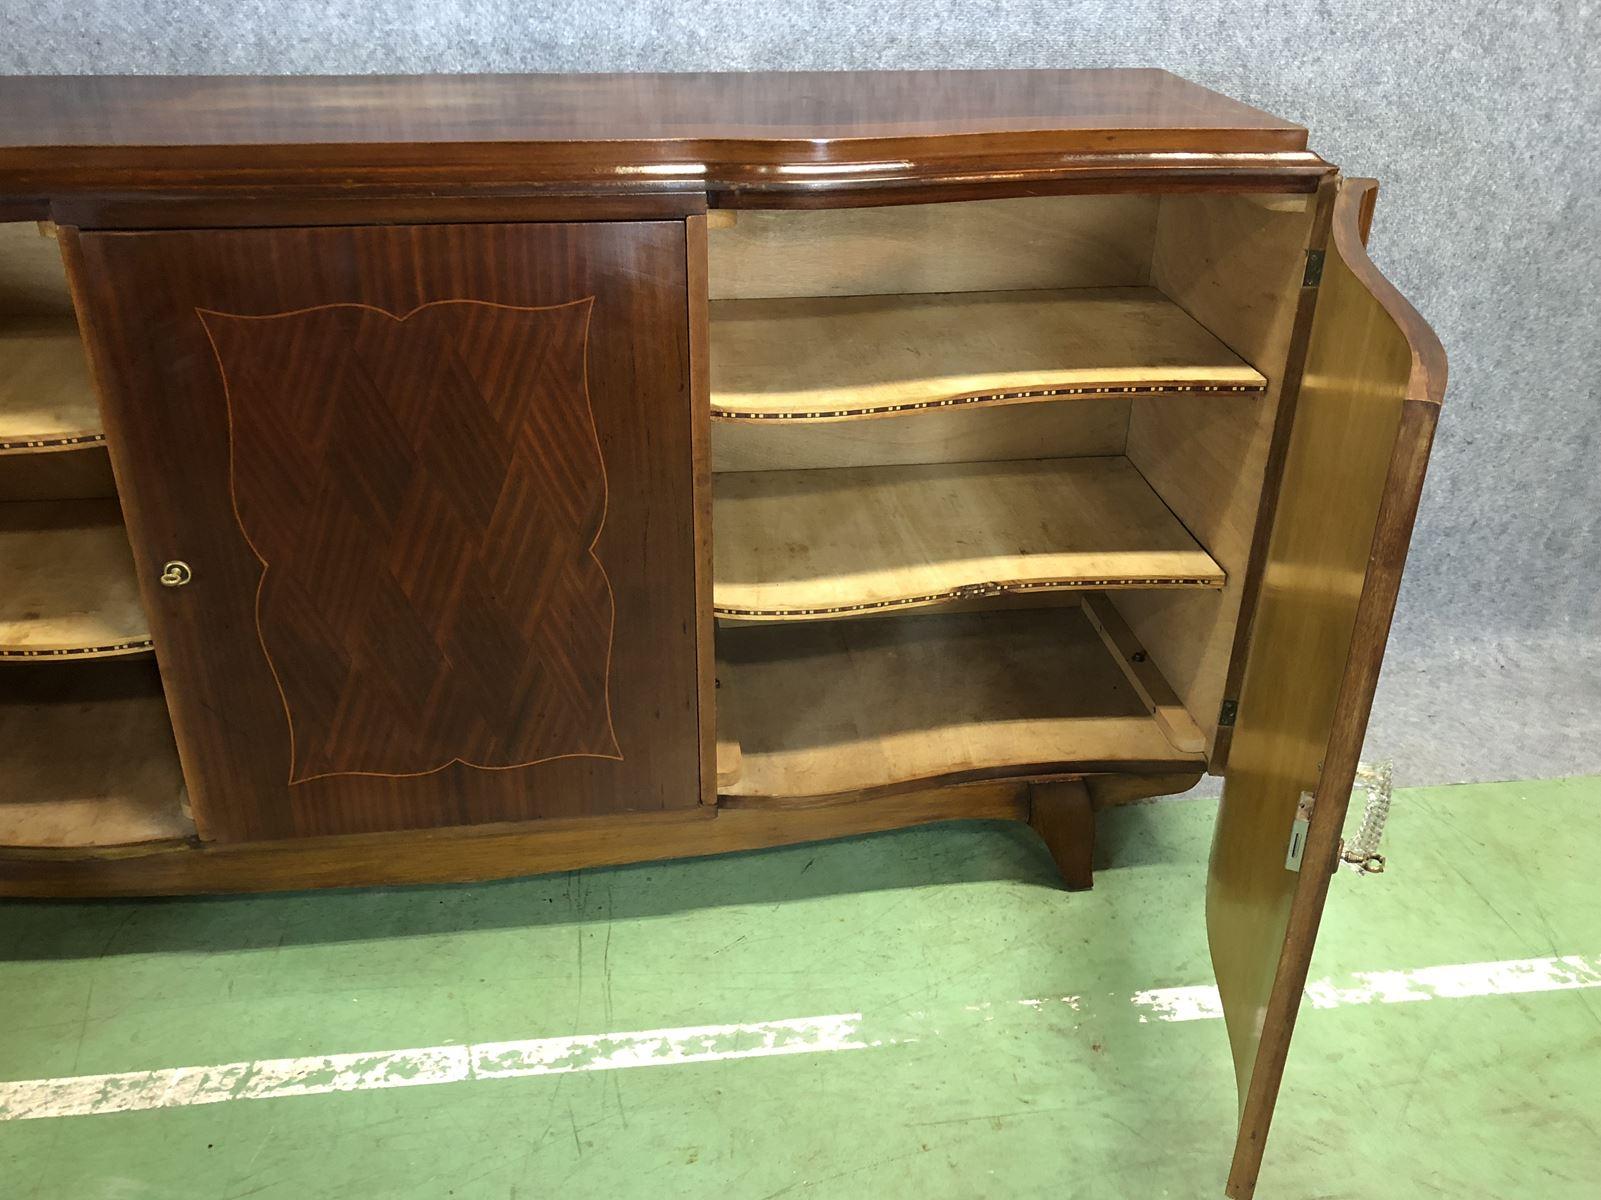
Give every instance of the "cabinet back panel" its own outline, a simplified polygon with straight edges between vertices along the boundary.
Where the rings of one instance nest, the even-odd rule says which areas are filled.
[[[0,222],[0,316],[16,314],[72,314],[73,306],[58,242],[55,238],[42,235],[38,222]]]
[[[1125,445],[1131,402],[1126,400],[1069,400],[1011,405],[989,409],[939,409],[893,416],[814,423],[730,421],[714,422],[712,433],[713,470],[720,472],[1016,460],[1122,454]]]
[[[1147,285],[1158,207],[1157,197],[1142,195],[1097,195],[1024,198],[870,208],[803,211],[738,211],[733,224],[709,229],[710,299],[915,293]]]

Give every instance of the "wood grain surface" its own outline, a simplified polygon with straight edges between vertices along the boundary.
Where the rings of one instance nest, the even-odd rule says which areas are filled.
[[[605,520],[607,482],[585,384],[587,340],[593,297],[549,308],[517,308],[471,301],[435,301],[403,315],[346,303],[258,317],[200,311],[224,381],[229,410],[232,500],[241,531],[263,567],[254,613],[262,647],[280,689],[292,740],[289,782],[336,774],[421,775],[457,762],[480,768],[510,768],[567,756],[620,758],[608,697],[614,613],[609,580],[592,550]]]
[[[1304,293],[1305,252],[1314,228],[1315,207],[1306,196],[1199,196],[1162,197],[1152,263],[1154,285],[1268,378],[1264,393],[1241,404],[1191,405],[1182,398],[1145,398],[1132,401],[1126,453],[1183,523],[1207,547],[1230,578],[1221,593],[1201,597],[1174,595],[1125,596],[1122,610],[1141,640],[1166,664],[1167,676],[1208,737],[1211,771],[1222,772],[1231,727],[1217,725],[1223,700],[1235,699],[1245,651],[1236,629],[1248,623],[1253,610],[1250,571],[1261,569],[1254,540],[1275,495],[1266,470],[1289,381],[1297,376],[1301,361],[1290,352]]]
[[[909,608],[984,595],[1073,588],[1222,587],[1224,574],[1123,457],[762,472],[715,476],[716,567],[714,605],[720,618],[818,618],[866,611]]]
[[[0,896],[52,896],[159,895],[430,883],[486,879],[714,854],[862,834],[948,820],[977,819],[1027,821],[1030,807],[1024,783],[970,785],[795,809],[702,807],[678,811],[332,837],[254,844],[154,849],[147,853],[10,854],[0,846]]]
[[[682,222],[111,233],[68,238],[105,399],[108,432],[201,834],[231,841],[693,806],[700,790],[685,244]],[[174,589],[156,583],[163,561],[186,561],[194,580]]]
[[[709,231],[710,296],[713,300],[1135,286],[1148,285],[1159,197],[1154,195],[1023,196],[975,203],[939,203],[816,210],[714,210],[725,222]]]
[[[1154,288],[1113,288],[716,301],[711,308],[711,382],[713,418],[785,421],[884,416],[963,404],[985,405],[1158,394],[1210,400],[1261,393],[1266,379]]]
[[[785,470],[1101,456],[1124,453],[1132,400],[1107,398],[1091,403],[1074,402],[965,406],[920,410],[903,420],[783,421],[717,421],[712,426],[712,467],[717,472]]]
[[[719,706],[735,706],[733,731],[740,745],[741,773],[725,796],[790,798],[901,790],[909,786],[1103,770],[1157,771],[1200,763],[1200,756],[1173,748],[1093,629],[1076,608],[951,615],[908,614],[886,618],[787,623],[719,631]]]
[[[69,449],[104,441],[97,401],[88,376],[87,362],[75,319],[69,315],[0,316],[0,455]]]
[[[184,812],[182,776],[156,666],[146,661],[4,665],[0,683],[0,847],[56,850],[110,847],[193,838],[194,825]]]
[[[175,191],[248,185],[450,184],[581,182],[596,185],[797,191],[971,177],[983,164],[1005,165],[1014,178],[1088,170],[1101,175],[1142,170],[1205,178],[1321,173],[1326,165],[1306,151],[1306,130],[1159,70],[1061,70],[314,77],[12,77],[0,82],[0,196],[159,187]]]
[[[1445,359],[1433,332],[1376,270],[1360,242],[1359,227],[1367,181],[1347,181],[1341,188],[1311,331],[1307,365],[1290,437],[1209,872],[1207,906],[1209,939],[1239,1084],[1242,1118],[1227,1194],[1247,1200],[1255,1183],[1345,815],[1445,382]],[[1315,797],[1312,824],[1298,873],[1284,866],[1289,835],[1303,791]]]
[[[12,220],[0,214],[0,323],[13,316],[45,316],[70,317],[74,310],[60,247],[52,224],[38,220]]]
[[[0,503],[0,660],[101,658],[149,653],[152,646],[150,625],[140,598],[127,535],[115,500],[77,500]]]

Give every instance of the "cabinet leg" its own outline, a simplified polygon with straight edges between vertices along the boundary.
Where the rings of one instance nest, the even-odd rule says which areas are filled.
[[[1093,886],[1093,858],[1095,831],[1094,813],[1089,792],[1082,782],[1073,780],[1035,784],[1030,787],[1030,824],[1045,843],[1060,872],[1067,890],[1087,890]]]

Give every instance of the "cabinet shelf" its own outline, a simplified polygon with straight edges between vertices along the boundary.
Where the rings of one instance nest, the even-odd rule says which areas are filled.
[[[77,500],[60,502],[17,502],[0,504],[0,578],[6,581],[0,593],[0,660],[100,658],[146,653],[152,646],[147,619],[140,601],[131,552],[117,503],[113,500]]]
[[[921,606],[1004,593],[1058,590],[1144,588],[1220,588],[1226,574],[1179,522],[1129,461],[1121,456],[1073,459],[718,474],[714,489],[714,610],[724,619],[809,619]]]
[[[840,420],[977,404],[990,405],[1054,399],[1179,395],[1193,393],[1261,394],[1266,379],[1154,287],[1112,288],[726,300],[711,303],[711,415],[730,420]]]
[[[196,827],[183,810],[183,783],[165,702],[153,662],[115,662],[60,665],[12,664],[3,667],[4,688],[0,700],[0,782],[0,847],[86,849],[193,838]]]
[[[723,629],[718,637],[719,720],[738,742],[738,768],[720,787],[728,796],[796,799],[869,793],[916,785],[1113,769],[1192,768],[1205,760],[1200,750],[1178,750],[1147,703],[1170,704],[1170,696],[1143,651],[1138,665],[1160,693],[1143,699],[1105,638],[1078,607],[752,626]]]
[[[34,316],[0,316],[0,455],[71,449],[104,442],[100,416],[75,318],[69,314]]]

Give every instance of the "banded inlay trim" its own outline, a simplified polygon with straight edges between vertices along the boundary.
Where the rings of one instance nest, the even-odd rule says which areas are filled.
[[[0,660],[47,659],[63,659],[101,657],[139,653],[153,649],[153,639],[144,638],[104,644],[79,647],[32,648],[0,648]]]
[[[1173,383],[1156,385],[1057,387],[994,392],[866,407],[793,411],[763,411],[731,408],[714,402],[712,416],[721,420],[820,420],[878,416],[934,409],[1068,397],[1087,398],[1160,398],[1206,393],[1252,395],[1266,394],[1266,384]]]
[[[1139,588],[1148,589],[1204,587],[1214,589],[1223,586],[1219,579],[1192,577],[1122,577],[973,584],[907,597],[819,607],[754,609],[714,605],[714,616],[733,618],[774,619],[846,615],[913,607],[1037,591],[1067,591]]]
[[[0,453],[23,451],[36,451],[66,449],[105,443],[105,433],[94,433],[15,439],[0,441]]]

